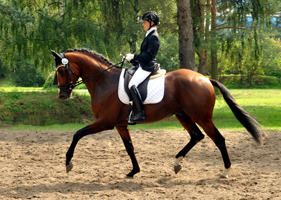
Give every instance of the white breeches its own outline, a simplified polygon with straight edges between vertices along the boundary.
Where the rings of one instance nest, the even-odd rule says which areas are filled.
[[[130,81],[129,84],[128,88],[130,89],[134,84],[137,88],[138,86],[138,85],[144,81],[151,73],[151,72],[143,70],[141,66],[140,65]]]

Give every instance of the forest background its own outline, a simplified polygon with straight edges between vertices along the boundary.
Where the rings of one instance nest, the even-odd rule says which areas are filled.
[[[87,48],[102,54],[113,62],[118,63],[121,59],[120,54],[139,52],[140,45],[145,35],[144,31],[139,20],[144,12],[151,9],[159,13],[161,23],[158,28],[161,39],[161,46],[157,58],[162,67],[169,71],[175,70],[179,68],[186,68],[194,70],[230,85],[238,87],[245,87],[266,86],[280,88],[281,76],[281,0],[167,0],[163,1],[155,0],[59,0],[0,0],[0,86],[37,86],[50,85],[54,72],[54,61],[50,49],[63,53],[66,49]]]

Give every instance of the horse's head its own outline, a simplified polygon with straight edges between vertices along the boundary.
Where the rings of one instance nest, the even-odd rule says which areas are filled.
[[[51,51],[52,53],[55,58],[55,63],[56,71],[53,83],[53,85],[58,85],[59,90],[58,94],[60,99],[66,99],[70,98],[72,94],[72,90],[74,89],[76,81],[78,80],[79,76],[78,72],[75,72],[71,66],[71,65],[66,57],[64,53],[60,54],[58,54],[52,50]]]

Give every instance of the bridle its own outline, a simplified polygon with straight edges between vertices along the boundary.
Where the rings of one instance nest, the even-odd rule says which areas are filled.
[[[116,64],[113,64],[109,67],[88,78],[84,80],[76,81],[78,82],[74,83],[73,82],[71,78],[70,71],[77,77],[79,78],[79,77],[75,72],[70,66],[68,60],[65,55],[66,54],[62,53],[62,64],[56,66],[56,76],[58,71],[61,68],[65,68],[64,72],[65,70],[67,77],[67,81],[70,83],[58,85],[58,88],[62,90],[67,92],[71,92],[74,88],[97,76],[110,69],[115,67],[116,68],[122,68],[124,63],[125,63],[126,59],[127,58],[123,57],[122,61]],[[67,87],[67,89],[65,88],[61,88],[63,87]],[[117,66],[120,65],[121,63],[121,66]]]

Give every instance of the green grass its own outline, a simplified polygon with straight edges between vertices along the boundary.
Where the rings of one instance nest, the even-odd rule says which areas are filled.
[[[269,130],[281,130],[281,122],[280,118],[281,108],[281,89],[231,89],[230,92],[234,97],[240,106],[248,112],[264,127]],[[238,121],[234,116],[230,109],[227,105],[220,94],[219,96],[218,94],[213,116],[214,122],[218,129],[239,130],[246,130]],[[26,129],[31,130],[73,130],[75,131],[87,125],[88,124],[74,123],[70,123],[68,124],[54,124],[46,126],[17,125],[12,125],[14,126],[9,129],[18,130]],[[143,124],[139,125],[129,126],[130,129],[167,129],[182,130],[183,128],[180,123],[176,119],[174,115],[170,118],[157,123],[151,124]],[[86,97],[90,99],[88,91],[75,91],[74,94],[79,96]],[[21,93],[11,92],[9,99],[15,99],[20,98]],[[0,92],[0,97],[2,93],[9,92],[8,89],[4,92],[1,87]],[[25,91],[25,88],[20,88],[20,90]],[[9,109],[14,109],[11,105]],[[31,89],[33,91],[37,90]],[[43,103],[45,101],[42,99]]]
[[[280,119],[281,107],[281,89],[255,89],[239,90],[235,89],[230,91],[240,106],[248,112],[264,127],[269,130],[281,130],[281,123]],[[231,111],[221,97],[219,98],[216,103],[214,111],[214,121],[217,127],[223,129],[243,129],[242,125],[235,119]]]
[[[10,126],[5,127],[9,130],[73,130],[75,131],[80,129],[86,126],[88,124],[74,123],[69,123],[67,124],[55,124],[46,126],[42,126],[24,125],[17,125],[10,127],[12,126]]]
[[[33,91],[48,91],[46,90],[42,90],[42,87],[0,87],[0,92],[23,92],[30,91],[28,92]]]

